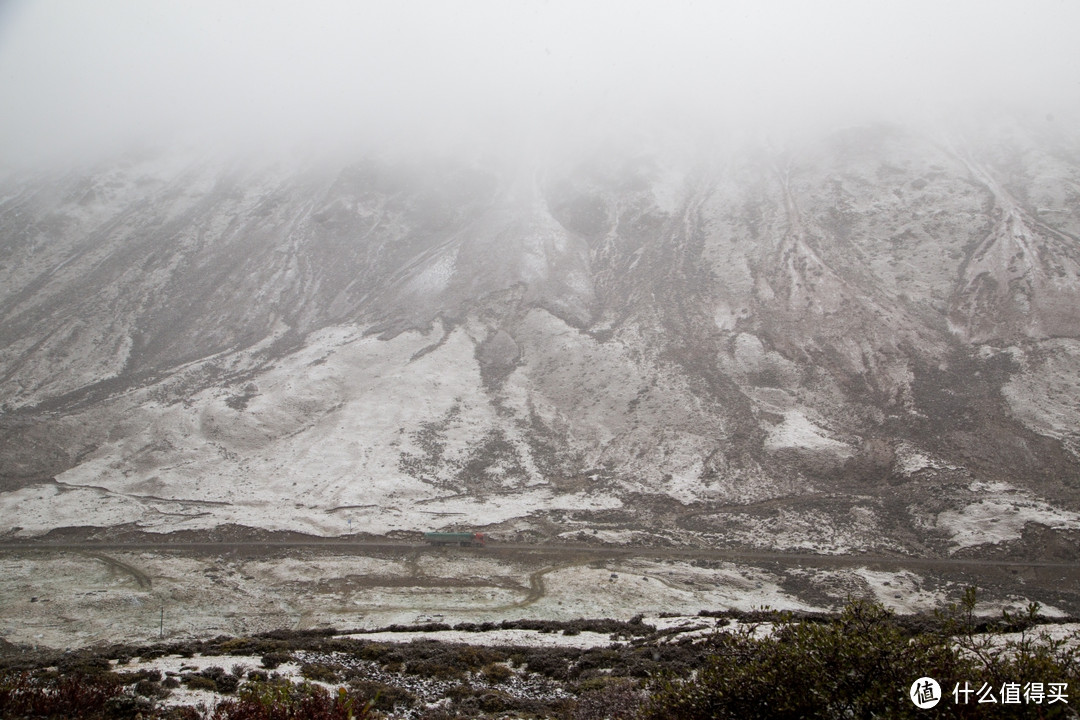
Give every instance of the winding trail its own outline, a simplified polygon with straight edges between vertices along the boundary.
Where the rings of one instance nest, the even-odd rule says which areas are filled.
[[[461,548],[459,552],[483,555],[544,555],[566,558],[565,565],[579,564],[585,558],[680,558],[755,563],[838,567],[872,565],[888,567],[946,569],[991,567],[1025,569],[1051,568],[1080,570],[1080,560],[1037,560],[1000,558],[924,557],[862,553],[846,554],[819,554],[744,548],[603,546],[566,543],[507,543],[490,541],[485,548]],[[200,554],[302,550],[321,550],[329,553],[362,555],[368,552],[407,552],[430,549],[426,543],[397,541],[363,541],[315,538],[302,540],[258,541],[94,542],[62,542],[0,541],[0,553],[47,552],[77,552],[97,558],[142,579],[140,583],[149,586],[149,578],[136,569],[100,554],[106,552],[192,552]]]
[[[582,563],[572,562],[549,566],[529,574],[529,589],[524,598],[515,602],[491,608],[492,611],[502,611],[527,607],[534,604],[546,595],[546,587],[544,581],[544,576],[552,572],[572,567]]]
[[[371,577],[348,591],[374,587],[426,587],[430,588],[495,587],[514,592],[512,596],[482,610],[490,614],[519,611],[533,606],[549,595],[548,574],[569,568],[593,564],[624,563],[636,560],[675,560],[687,563],[732,563],[787,575],[790,569],[830,570],[862,568],[886,572],[908,571],[936,574],[956,583],[1022,594],[1075,614],[1080,605],[1075,588],[1080,587],[1080,559],[1031,559],[944,557],[920,557],[863,553],[828,555],[747,548],[601,546],[567,543],[489,543],[486,547],[434,548],[424,543],[389,540],[295,538],[278,540],[194,541],[142,540],[123,542],[83,542],[0,541],[0,556],[43,556],[69,554],[92,558],[133,578],[142,592],[152,590],[152,580],[145,572],[112,556],[117,553],[149,553],[178,556],[274,559],[290,557],[395,556],[406,564],[400,576]],[[527,578],[501,578],[428,577],[420,561],[430,554],[436,558],[449,556],[466,563],[472,558],[479,562],[496,561],[526,568]],[[308,627],[314,617],[301,601],[289,607],[290,625],[297,628]],[[655,576],[662,585],[678,590],[687,589]]]
[[[152,582],[150,577],[135,567],[98,552],[82,552],[83,555],[99,560],[109,567],[131,576],[136,582],[141,590],[148,591],[152,590]]]

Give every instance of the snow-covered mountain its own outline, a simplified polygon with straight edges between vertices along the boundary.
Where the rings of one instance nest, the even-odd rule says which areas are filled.
[[[600,152],[588,157],[490,162],[366,160],[337,167],[224,163],[146,155],[59,177],[10,178],[0,192],[0,530],[34,535],[56,527],[135,525],[157,532],[233,524],[330,534],[476,526],[510,537],[590,537],[625,542],[701,542],[845,552],[859,549],[943,554],[1005,541],[996,552],[1080,554],[1080,141],[1067,123],[999,121],[977,133],[925,132],[885,125],[848,128],[779,150],[771,145],[695,154]]]

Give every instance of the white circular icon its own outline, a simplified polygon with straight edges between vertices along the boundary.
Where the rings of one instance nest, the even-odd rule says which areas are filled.
[[[935,707],[941,699],[941,688],[937,681],[929,677],[921,677],[912,684],[910,691],[910,697],[913,703],[920,709],[927,709]]]

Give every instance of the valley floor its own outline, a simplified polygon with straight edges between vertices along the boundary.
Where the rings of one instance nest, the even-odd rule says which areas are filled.
[[[981,613],[995,615],[1039,602],[1046,617],[1080,616],[1080,563],[974,558],[925,559],[863,555],[817,555],[712,549],[500,543],[483,548],[431,547],[398,539],[331,541],[303,537],[218,541],[202,538],[163,536],[154,542],[144,540],[106,543],[89,541],[0,543],[0,638],[14,644],[62,649],[105,643],[195,639],[226,635],[242,636],[277,630],[355,629],[531,620],[571,621],[580,618],[629,619],[636,615],[695,615],[701,612],[758,610],[835,611],[851,598],[871,599],[900,614],[928,612],[958,600],[969,585],[979,587]]]

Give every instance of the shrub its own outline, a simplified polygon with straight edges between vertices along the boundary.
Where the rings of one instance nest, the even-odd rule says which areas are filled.
[[[331,666],[319,663],[304,663],[300,668],[300,673],[305,679],[331,683],[337,682],[340,678],[338,670]]]
[[[218,647],[220,654],[242,655],[251,654],[257,643],[255,639],[240,637],[242,638],[232,638],[221,643]]]
[[[419,659],[408,661],[405,665],[404,671],[408,674],[446,680],[464,677],[464,669],[444,659]]]
[[[137,695],[155,699],[160,699],[168,696],[170,691],[166,689],[158,682],[147,680],[140,680],[134,684],[133,692]]]
[[[291,654],[287,652],[273,651],[263,655],[261,659],[261,663],[265,669],[273,670],[282,664],[291,660]]]
[[[361,679],[350,681],[349,686],[361,697],[371,698],[370,702],[373,709],[384,711],[392,711],[398,708],[414,708],[420,703],[419,698],[408,690],[376,681]]]
[[[195,677],[200,677],[210,681],[214,684],[216,691],[220,693],[229,694],[235,691],[239,685],[240,678],[233,674],[228,673],[222,668],[217,666],[213,666],[204,669],[195,675],[191,676],[185,680],[190,687],[195,687],[191,685],[190,678]],[[202,689],[210,689],[204,683],[200,683],[196,680],[196,684],[201,684],[205,686]]]
[[[240,683],[240,678],[230,674],[223,674],[214,678],[219,693],[230,694],[236,691]]]
[[[370,661],[381,661],[386,654],[391,650],[390,646],[384,644],[374,643],[365,643],[358,652],[359,658]]]
[[[217,683],[211,678],[201,675],[187,675],[182,678],[184,683],[189,689],[196,690],[202,690],[212,692],[217,692],[218,688]]]
[[[481,672],[485,680],[494,684],[500,684],[506,681],[513,675],[513,671],[508,668],[505,664],[499,663],[492,663],[485,666]]]
[[[209,720],[364,720],[371,717],[371,706],[342,688],[333,694],[321,687],[306,683],[298,685],[292,684],[259,683],[249,685],[242,689],[239,699],[218,703]]]
[[[564,680],[568,678],[568,658],[565,652],[555,649],[538,649],[527,658],[526,667],[529,672],[537,673],[558,680]]]
[[[162,678],[162,674],[160,670],[156,669],[144,669],[135,671],[116,673],[119,679],[124,685],[145,681],[159,682]]]
[[[92,676],[102,674],[111,674],[112,667],[108,659],[103,657],[81,653],[61,658],[57,663],[58,670],[63,674],[70,675]]]
[[[646,695],[637,683],[631,680],[619,678],[595,678],[581,684],[585,691],[581,693],[574,709],[573,720],[629,720],[637,716]]]
[[[504,653],[496,649],[492,648],[466,645],[462,646],[452,646],[448,660],[455,665],[471,670],[475,670],[493,662],[499,662],[506,658]]]
[[[83,718],[92,719],[108,717],[112,701],[125,697],[121,683],[113,676],[92,676],[77,674],[49,678],[40,676],[34,678],[28,673],[0,675],[0,709],[4,717]]]
[[[951,607],[941,618],[941,632],[912,634],[878,603],[851,601],[839,616],[828,620],[781,618],[770,637],[754,638],[750,630],[712,635],[709,644],[711,651],[697,675],[687,678],[667,677],[653,684],[651,699],[641,714],[644,720],[676,717],[687,720],[710,718],[771,718],[928,717],[908,699],[911,683],[926,675],[938,680],[946,697],[957,682],[976,681],[1000,687],[1003,682],[1054,681],[1077,677],[1077,649],[1049,639],[1005,642],[980,634],[987,626],[976,621],[974,590],[969,590],[961,605]],[[1032,708],[974,704],[947,705],[952,717],[1010,717]],[[1038,707],[1045,717],[1068,717],[1069,709],[1062,705]],[[1007,622],[1000,625],[1009,629],[1023,623]]]

